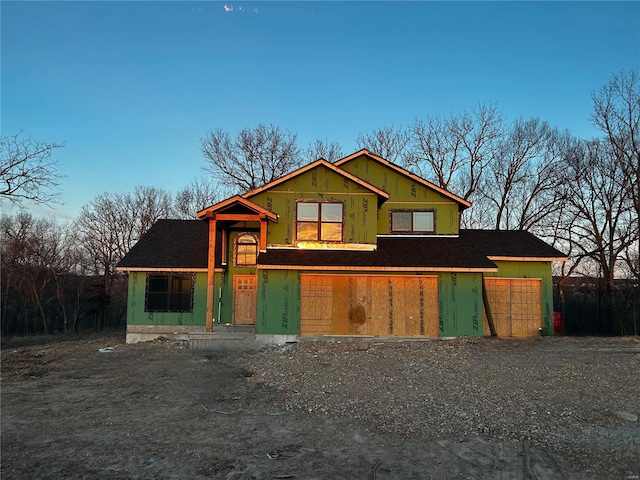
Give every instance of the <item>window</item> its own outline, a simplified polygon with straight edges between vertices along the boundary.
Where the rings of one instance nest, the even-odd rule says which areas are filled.
[[[147,274],[145,311],[152,312],[193,312],[193,276],[182,274]]]
[[[241,234],[236,238],[235,253],[235,266],[251,266],[256,265],[257,261],[258,247],[258,240],[254,235],[248,234]]]
[[[296,237],[297,241],[310,241],[341,242],[343,235],[343,202],[297,202],[296,225]]]
[[[418,211],[402,210],[400,211],[391,211],[391,231],[395,233],[435,233],[435,211]]]

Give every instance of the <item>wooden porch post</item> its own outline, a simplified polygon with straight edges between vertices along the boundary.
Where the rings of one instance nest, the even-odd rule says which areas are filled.
[[[216,238],[217,222],[214,214],[209,221],[209,235],[208,258],[208,269],[207,298],[206,321],[206,331],[211,333],[213,326],[214,300],[215,259],[215,248]]]
[[[266,252],[267,248],[267,220],[265,215],[261,213],[260,218],[260,229],[259,248],[260,252]]]

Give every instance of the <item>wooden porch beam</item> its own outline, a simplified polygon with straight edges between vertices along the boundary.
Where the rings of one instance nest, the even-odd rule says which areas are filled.
[[[261,221],[261,215],[257,214],[214,214],[214,218],[219,221]]]

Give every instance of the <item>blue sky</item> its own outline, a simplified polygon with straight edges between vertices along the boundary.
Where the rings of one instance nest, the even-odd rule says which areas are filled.
[[[56,151],[61,173],[66,176],[61,186],[65,204],[56,208],[56,216],[75,218],[81,206],[103,192],[129,192],[137,185],[149,185],[175,192],[200,175],[204,162],[198,142],[208,131],[220,128],[232,134],[262,122],[295,132],[303,148],[318,138],[340,142],[345,155],[355,150],[357,134],[386,126],[407,126],[418,118],[455,113],[485,103],[496,102],[508,119],[538,117],[585,139],[598,134],[590,123],[591,93],[620,70],[638,68],[640,61],[640,2],[194,2],[186,1],[38,2],[1,1],[1,134],[11,135],[21,131],[40,140],[65,143],[66,148]]]

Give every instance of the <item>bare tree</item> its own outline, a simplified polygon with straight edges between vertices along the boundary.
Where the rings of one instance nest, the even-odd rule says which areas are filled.
[[[31,316],[40,319],[41,332],[49,333],[55,317],[65,317],[66,313],[62,299],[64,295],[59,289],[62,276],[67,273],[63,229],[52,220],[34,217],[21,211],[14,216],[4,215],[0,220],[0,240],[3,276],[8,288],[3,303],[14,304],[18,298],[22,297],[22,310],[26,317],[29,311],[33,312]],[[40,330],[36,325],[26,326],[25,330]],[[3,321],[10,321],[11,315],[5,316],[6,310],[3,314]],[[7,294],[12,290],[12,296]]]
[[[488,202],[491,206],[493,224],[488,226],[495,229],[540,230],[536,233],[543,233],[544,228],[553,225],[553,216],[562,206],[562,189],[561,162],[564,158],[570,139],[568,133],[563,134],[552,128],[547,123],[536,118],[525,120],[515,120],[500,142],[494,160],[486,166],[486,172],[482,186],[482,199]]]
[[[447,117],[431,117],[424,120],[417,120],[412,127],[412,155],[408,156],[404,166],[427,179],[433,178],[436,184],[459,195],[466,200],[471,200],[477,191],[486,165],[494,159],[496,150],[496,141],[502,136],[502,116],[496,105],[479,105],[475,110]]]
[[[310,144],[304,153],[307,164],[322,158],[332,163],[344,157],[341,147],[337,142],[326,139],[317,139],[314,144]]]
[[[596,267],[602,277],[614,320],[614,325],[620,333],[624,333],[624,326],[614,298],[616,273],[620,267],[621,256],[630,245],[638,241],[638,233],[631,221],[633,207],[629,194],[629,178],[625,176],[616,158],[616,152],[608,141],[592,140],[577,145],[567,157],[565,172],[566,201],[572,214],[572,220],[567,226],[565,241],[570,242],[575,253],[571,260],[575,263],[590,262]]]
[[[272,125],[267,126],[261,123],[254,128],[244,128],[234,139],[226,132],[220,129],[207,133],[201,140],[201,150],[207,163],[203,170],[211,174],[224,185],[228,186],[236,193],[253,189],[270,182],[293,170],[301,164],[300,152],[296,142],[298,136]]]
[[[86,254],[93,261],[91,273],[101,276],[104,301],[102,323],[98,328],[110,322],[117,323],[124,312],[118,307],[108,304],[113,294],[118,294],[113,290],[117,280],[115,270],[116,265],[150,227],[160,218],[171,217],[172,205],[171,196],[166,191],[152,187],[137,186],[133,193],[109,194],[105,193],[96,197],[88,204],[83,206],[74,227],[80,243]]]
[[[75,224],[75,229],[83,246],[88,250],[90,258],[94,260],[94,273],[108,275],[114,272],[115,266],[149,228],[160,218],[167,218],[171,216],[172,206],[171,196],[168,192],[154,187],[136,186],[133,193],[104,193],[96,197],[87,204],[82,206],[80,215]]]
[[[174,211],[177,218],[186,219],[194,219],[197,213],[205,208],[214,204],[222,198],[224,198],[223,190],[209,178],[198,177],[191,182],[177,193],[174,200]]]
[[[594,123],[605,135],[607,140],[611,145],[616,160],[629,182],[629,194],[633,204],[634,218],[632,222],[635,226],[635,235],[639,238],[638,243],[630,246],[624,255],[628,270],[636,279],[640,279],[640,223],[640,76],[637,69],[627,72],[623,71],[612,76],[608,83],[592,94],[594,109],[591,117]],[[637,290],[640,294],[640,282]]]
[[[357,145],[359,149],[365,148],[372,152],[393,163],[405,166],[410,162],[411,154],[411,131],[400,127],[396,128],[391,126],[376,129],[368,133],[360,133],[356,140]]]
[[[1,148],[0,175],[0,195],[16,203],[23,201],[49,205],[60,201],[60,194],[57,190],[61,176],[57,172],[57,161],[53,159],[53,150],[64,147],[64,144],[49,143],[33,139],[31,137],[21,138],[22,131],[12,136],[0,137]]]

